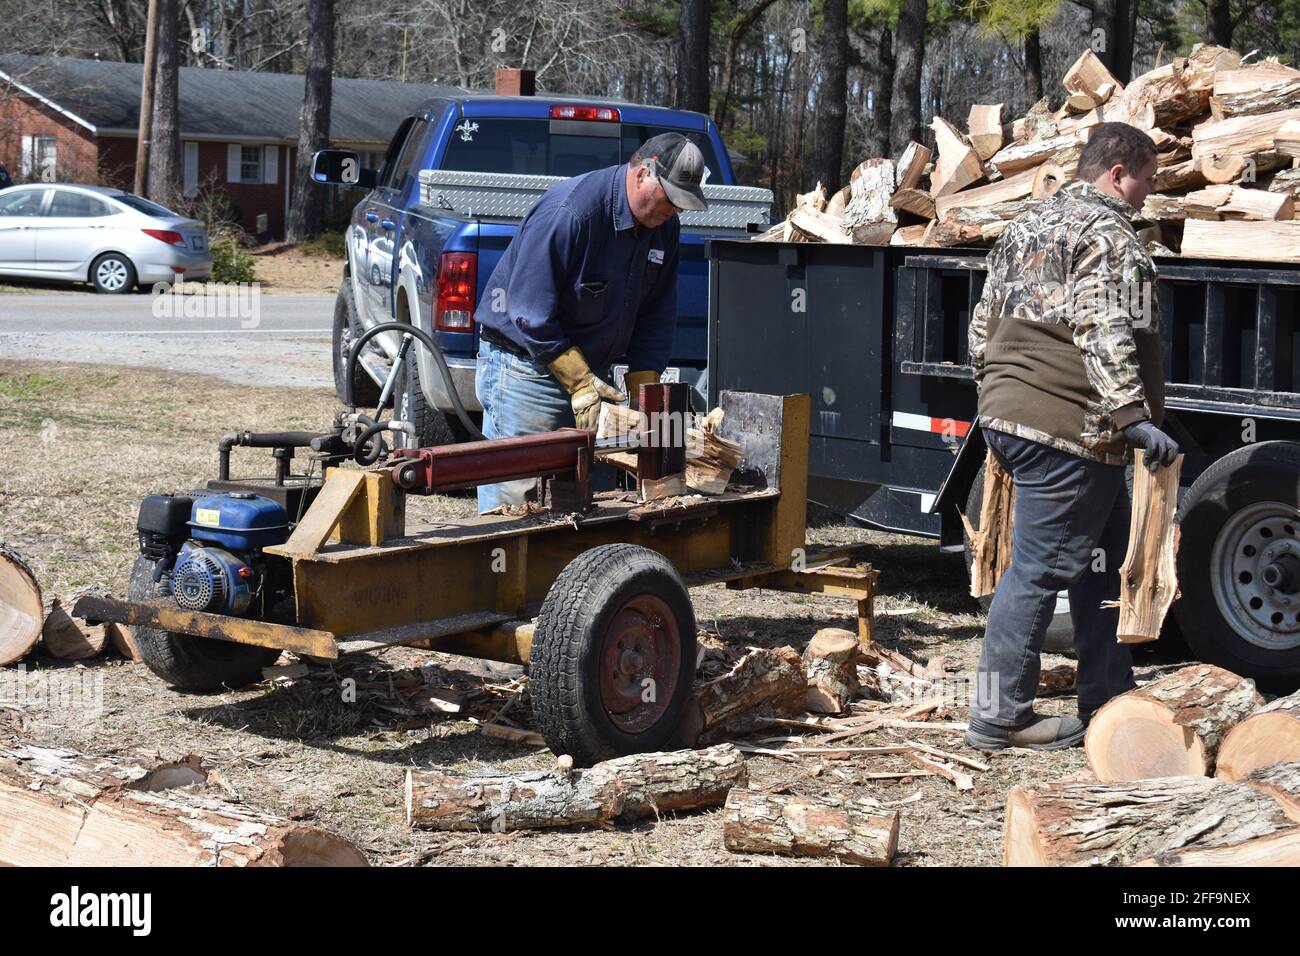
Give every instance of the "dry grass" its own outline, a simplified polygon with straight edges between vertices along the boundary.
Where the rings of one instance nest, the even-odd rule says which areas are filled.
[[[13,712],[0,709],[0,738],[8,732],[44,746],[70,746],[89,753],[171,758],[193,752],[221,771],[244,799],[332,828],[358,842],[376,864],[594,863],[631,864],[800,865],[806,861],[737,856],[723,850],[719,811],[683,815],[609,830],[506,834],[436,834],[406,830],[399,801],[406,767],[522,769],[546,767],[553,758],[544,750],[485,740],[468,721],[450,717],[412,716],[384,684],[415,666],[430,684],[464,691],[472,711],[491,712],[502,700],[496,688],[519,672],[506,666],[398,648],[352,659],[287,686],[270,684],[212,696],[171,691],[141,665],[109,657],[80,668],[36,656],[25,662],[45,675],[102,679],[104,708],[98,715],[41,705],[28,706],[15,723]],[[217,437],[229,429],[324,428],[334,411],[333,396],[325,390],[234,387],[206,377],[110,367],[0,362],[0,536],[28,557],[49,594],[66,594],[91,585],[121,593],[134,553],[134,518],[143,493],[198,487],[215,474]],[[748,760],[752,785],[841,798],[864,795],[901,808],[899,866],[998,864],[1005,792],[1012,785],[1062,777],[1084,768],[1083,754],[1077,750],[1050,754],[1010,751],[984,759],[993,767],[965,794],[935,776],[890,783],[862,779],[864,773],[913,769],[904,756],[786,761],[761,755]],[[871,542],[883,589],[877,619],[879,640],[921,662],[942,654],[950,673],[973,670],[983,618],[965,592],[961,557],[939,554],[933,543],[840,526],[810,530],[814,543]],[[850,602],[833,598],[707,587],[692,592],[700,630],[738,650],[751,645],[800,647],[820,626],[853,626]],[[412,500],[414,520],[470,513],[469,498]],[[916,738],[943,749],[965,751],[959,734],[937,729],[915,732]],[[235,450],[233,473],[269,470],[266,453]],[[355,703],[344,703],[338,681],[353,676],[366,688]],[[847,743],[870,745],[898,742],[888,731],[876,731]],[[1074,712],[1071,697],[1042,700],[1043,712]],[[526,705],[511,712],[527,720]]]

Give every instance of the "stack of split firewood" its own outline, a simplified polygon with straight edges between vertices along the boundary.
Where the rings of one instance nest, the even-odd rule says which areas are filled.
[[[1199,664],[1173,671],[1109,702],[1094,715],[1084,741],[1092,775],[1048,784],[1013,788],[1008,795],[1004,852],[1007,865],[1300,865],[1300,693],[1265,703],[1252,682],[1213,665]]]
[[[1132,217],[1154,254],[1300,261],[1300,224],[1292,220],[1300,186],[1300,72],[1271,58],[1254,62],[1227,48],[1199,45],[1190,54],[1159,66],[1123,85],[1089,49],[1078,58],[1063,78],[1065,100],[1057,110],[1044,98],[1019,119],[1006,120],[1002,104],[972,106],[964,132],[940,116],[932,122],[937,154],[917,143],[910,143],[897,159],[867,159],[854,170],[849,184],[830,196],[822,185],[799,197],[785,220],[757,238],[764,241],[799,241],[916,246],[977,246],[991,244],[1012,220],[1074,177],[1081,150],[1096,124],[1120,120],[1146,131],[1157,147],[1156,191]]]

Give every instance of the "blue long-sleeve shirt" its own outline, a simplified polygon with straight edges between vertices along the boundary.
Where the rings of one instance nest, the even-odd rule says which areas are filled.
[[[655,229],[637,228],[627,200],[624,164],[578,176],[550,188],[530,211],[489,278],[474,318],[526,350],[539,362],[548,363],[570,347],[578,346],[594,369],[601,369],[623,357],[631,371],[663,371],[669,359],[675,326],[679,232],[677,216]]]

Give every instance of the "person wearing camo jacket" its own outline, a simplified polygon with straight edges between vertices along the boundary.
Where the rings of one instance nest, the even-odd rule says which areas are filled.
[[[1155,267],[1129,220],[1153,190],[1157,160],[1153,140],[1128,124],[1110,122],[1095,126],[1079,158],[1076,179],[1009,224],[987,257],[987,280],[969,325],[969,351],[978,391],[978,422],[991,454],[1013,478],[1015,495],[1011,565],[995,588],[982,647],[966,742],[984,751],[1013,746],[1050,750],[1080,745],[1090,717],[1104,702],[1134,686],[1130,648],[1117,642],[1118,610],[1100,605],[1119,596],[1119,569],[1126,551],[1131,508],[1124,471],[1131,447],[1142,448],[1149,468],[1171,465],[1179,448],[1162,430],[1164,385]],[[1045,637],[1059,590],[1068,591],[1077,653],[1078,717],[1046,717],[1033,711]]]

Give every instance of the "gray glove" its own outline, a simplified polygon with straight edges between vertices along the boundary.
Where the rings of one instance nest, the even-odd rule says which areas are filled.
[[[1168,466],[1174,462],[1180,451],[1178,444],[1165,433],[1148,420],[1142,420],[1125,427],[1123,433],[1130,444],[1145,451],[1145,461],[1149,470],[1153,472],[1161,465]]]

